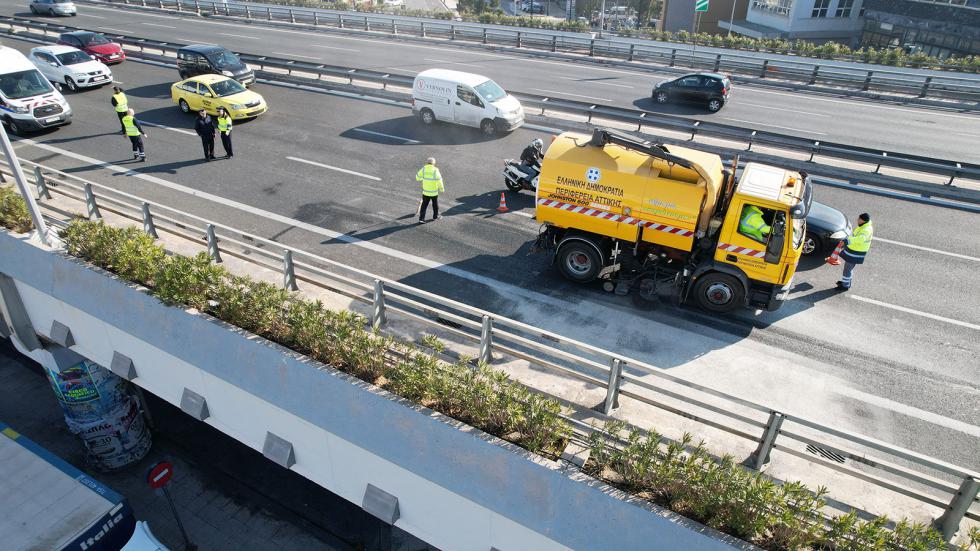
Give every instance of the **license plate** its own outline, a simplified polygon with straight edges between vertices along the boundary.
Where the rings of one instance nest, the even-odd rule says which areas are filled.
[[[93,77],[92,81],[99,81],[104,80],[108,77],[104,75],[99,75],[101,76],[97,76]]]
[[[49,123],[56,122],[61,120],[61,116],[51,116],[53,117],[49,117],[42,119],[43,124],[44,123]]]

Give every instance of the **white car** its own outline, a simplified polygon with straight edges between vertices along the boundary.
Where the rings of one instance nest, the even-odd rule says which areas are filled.
[[[104,85],[112,82],[112,74],[110,69],[104,64],[94,59],[88,54],[73,47],[61,45],[53,45],[33,48],[27,57],[49,81],[56,86],[65,85],[70,91],[77,91],[78,89]]]
[[[70,0],[32,0],[29,7],[32,13],[37,14],[59,15],[72,16],[77,15],[76,5]]]

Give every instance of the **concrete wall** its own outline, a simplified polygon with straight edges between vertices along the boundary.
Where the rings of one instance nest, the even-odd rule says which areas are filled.
[[[789,17],[758,8],[750,6],[747,13],[746,20],[752,23],[768,26],[787,33],[792,37],[825,36],[836,36],[849,37],[858,35],[863,27],[863,20],[859,15],[863,0],[855,0],[853,4],[850,17],[846,18],[834,17],[840,0],[831,0],[827,17],[816,18],[811,17],[814,4],[814,0],[795,0],[791,9]]]
[[[0,271],[13,278],[36,332],[46,336],[55,319],[69,327],[76,343],[72,349],[103,365],[111,365],[114,351],[133,359],[137,385],[178,406],[186,388],[204,397],[211,415],[204,421],[255,449],[262,450],[268,431],[292,443],[295,458],[292,469],[353,503],[362,504],[368,483],[396,496],[401,514],[395,525],[440,548],[456,550],[555,550],[578,549],[716,550],[751,547],[620,492],[581,474],[573,467],[549,461],[394,396],[386,392],[206,316],[160,304],[155,298],[75,259],[52,252],[23,238],[0,231]]]

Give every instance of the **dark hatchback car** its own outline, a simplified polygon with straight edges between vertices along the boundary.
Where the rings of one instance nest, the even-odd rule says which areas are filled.
[[[232,78],[247,87],[255,82],[255,73],[233,53],[225,48],[214,45],[189,45],[179,49],[177,53],[178,72],[182,79],[203,74],[218,74]]]
[[[700,103],[706,105],[709,111],[717,112],[725,105],[732,90],[732,82],[727,76],[716,73],[700,73],[685,75],[674,80],[658,83],[652,92],[651,99],[660,104],[665,104],[671,102],[681,102]]]
[[[87,31],[76,31],[72,32],[64,33],[59,36],[58,44],[71,46],[80,50],[94,57],[99,61],[106,64],[112,64],[119,63],[125,60],[125,54],[119,44],[111,41],[104,36],[98,33]]]

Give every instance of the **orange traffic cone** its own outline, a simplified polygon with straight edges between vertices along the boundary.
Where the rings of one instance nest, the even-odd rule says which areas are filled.
[[[497,209],[500,212],[506,212],[509,210],[506,204],[505,197],[505,193],[501,191],[500,201],[499,205]]]
[[[831,255],[831,256],[826,258],[826,263],[831,265],[838,266],[842,264],[842,261],[839,255],[843,248],[844,243],[842,240],[834,250]]]

